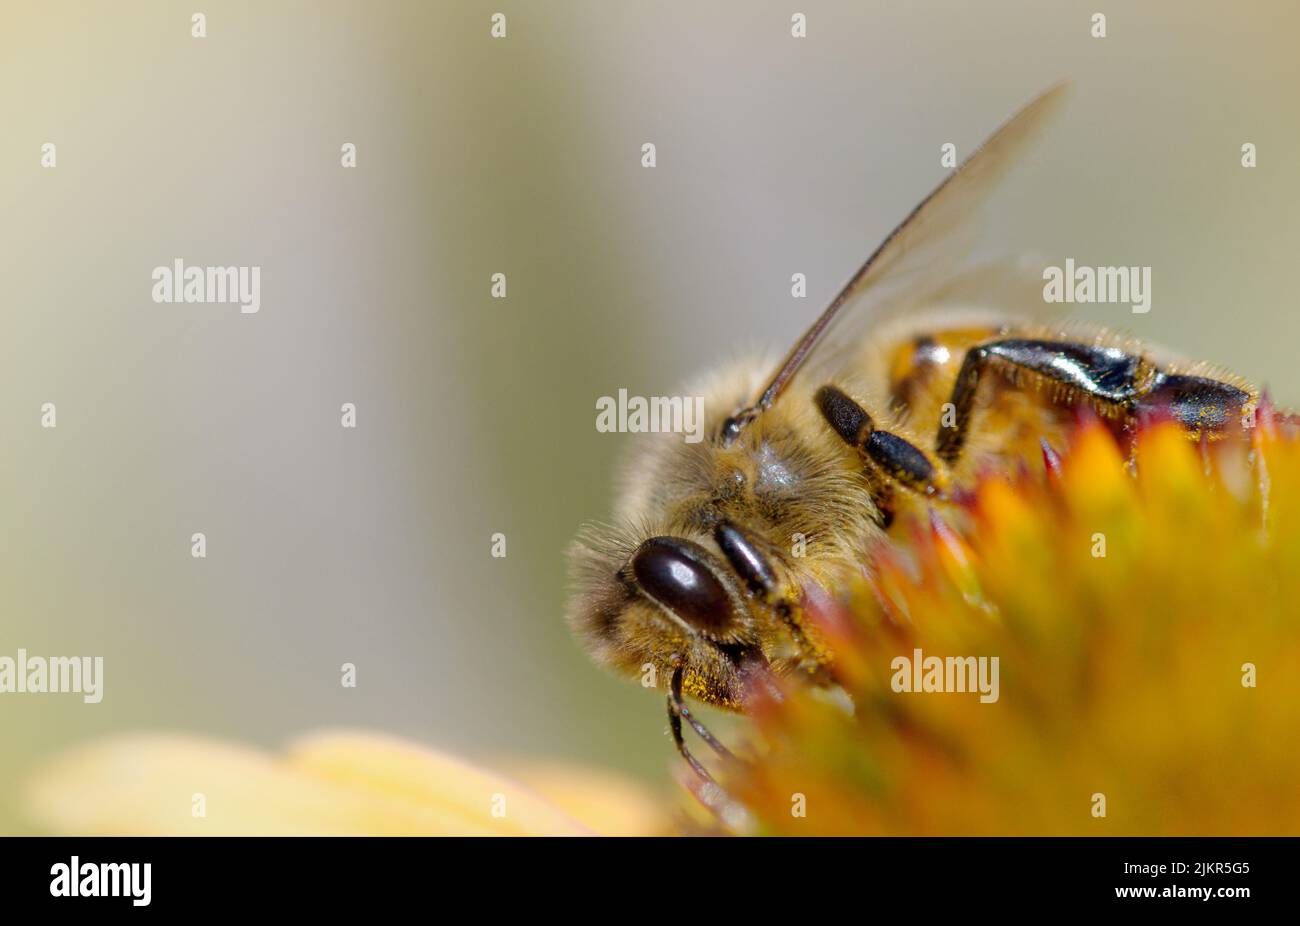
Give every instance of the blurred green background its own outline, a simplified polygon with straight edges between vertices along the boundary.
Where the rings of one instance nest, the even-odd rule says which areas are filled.
[[[1105,40],[1089,36],[1095,4],[1023,2],[377,2],[6,3],[0,16],[0,260],[6,292],[0,320],[0,654],[104,655],[105,698],[94,706],[73,695],[0,695],[0,795],[34,759],[87,736],[138,728],[186,729],[271,746],[319,726],[355,725],[392,732],[499,764],[541,756],[623,770],[665,788],[672,757],[659,698],[593,668],[563,626],[564,549],[580,522],[609,514],[612,465],[634,437],[595,432],[595,397],[612,393],[673,394],[690,374],[755,347],[786,347],[884,234],[943,176],[938,147],[952,141],[963,155],[1017,106],[1062,77],[1077,85],[1065,117],[999,197],[986,245],[992,253],[1032,248],[1052,261],[1153,266],[1153,311],[1140,317],[1093,305],[1076,312],[1238,369],[1288,401],[1300,400],[1293,268],[1298,251],[1297,4],[1176,2],[1113,5]],[[194,265],[261,265],[263,309],[152,303],[150,271],[179,257]],[[0,832],[24,826],[10,800],[0,807]],[[339,428],[341,403],[357,403],[359,428]],[[806,272],[810,298],[791,300],[789,278]],[[489,298],[492,273],[508,274],[508,299]],[[190,558],[192,532],[208,534],[208,559]],[[57,403],[58,429],[38,426],[43,402]],[[808,38],[790,38],[791,13],[808,15]],[[42,143],[57,143],[58,168],[40,168]],[[341,663],[357,664],[358,688],[339,686]],[[357,169],[339,167],[342,143],[357,144]],[[1239,166],[1242,143],[1258,145],[1258,168]],[[206,13],[208,38],[192,39],[190,15]],[[490,536],[507,534],[508,557],[490,557]],[[507,14],[507,38],[488,35],[495,11]],[[640,167],[644,141],[657,144],[658,167]]]

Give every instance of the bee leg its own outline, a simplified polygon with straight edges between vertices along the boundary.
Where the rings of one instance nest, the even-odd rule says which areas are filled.
[[[1165,414],[1185,427],[1192,437],[1208,439],[1229,429],[1235,424],[1245,427],[1253,427],[1258,398],[1250,392],[1213,378],[1158,372],[1151,387],[1134,403],[1133,414],[1138,417],[1155,414]]]
[[[701,740],[708,744],[721,758],[729,760],[734,758],[733,753],[715,737],[693,714],[682,698],[682,683],[684,667],[679,657],[675,657],[672,662],[673,668],[667,704],[670,728],[676,746],[679,752],[694,772],[709,783],[715,780],[690,751],[684,740],[681,721],[685,719]]]
[[[825,420],[847,444],[857,448],[874,467],[894,482],[923,495],[943,497],[946,480],[939,465],[924,451],[902,437],[885,430],[877,429],[867,411],[840,389],[832,385],[825,385],[816,392],[815,401]]]
[[[1003,339],[973,347],[966,352],[951,395],[953,422],[941,422],[935,441],[937,455],[951,465],[957,461],[966,442],[979,388],[991,371],[1016,387],[1037,386],[1058,387],[1049,393],[1060,403],[1088,402],[1101,414],[1112,417],[1122,414],[1149,388],[1158,371],[1146,358],[1123,350],[1065,341],[1021,339]]]
[[[934,446],[939,457],[951,466],[958,460],[967,438],[979,388],[987,373],[993,372],[1016,388],[1046,387],[1053,402],[1063,405],[1088,403],[1101,415],[1130,424],[1145,416],[1164,414],[1183,424],[1193,436],[1224,431],[1233,420],[1240,420],[1255,400],[1250,393],[1217,379],[1163,372],[1144,356],[1117,348],[1066,341],[1019,339],[1003,339],[968,349],[949,400],[954,413],[953,423],[941,422]]]

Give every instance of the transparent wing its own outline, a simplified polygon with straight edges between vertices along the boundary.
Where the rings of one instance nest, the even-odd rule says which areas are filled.
[[[962,276],[956,270],[973,248],[979,229],[979,206],[1050,120],[1067,95],[1068,85],[1060,84],[1040,95],[1008,120],[913,210],[871,255],[787,355],[746,419],[774,403],[800,372],[824,371],[841,363],[848,352],[859,350],[867,332],[884,318],[895,318],[912,308],[923,308],[939,297],[975,299],[984,291],[992,296],[1003,274],[980,271]]]

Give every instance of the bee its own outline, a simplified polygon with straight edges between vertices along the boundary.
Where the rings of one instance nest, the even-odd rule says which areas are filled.
[[[831,653],[805,609],[805,590],[863,575],[866,553],[905,505],[951,506],[982,472],[1011,470],[1050,451],[1086,409],[1110,423],[1121,436],[1155,415],[1182,423],[1191,439],[1210,441],[1244,433],[1252,424],[1260,393],[1244,380],[1205,365],[1183,363],[1145,345],[1094,328],[1045,326],[1025,320],[1026,298],[1042,304],[1042,288],[1000,263],[962,268],[980,204],[1058,109],[1067,90],[1063,84],[1047,91],[1014,115],[916,207],[865,262],[774,369],[754,361],[717,374],[694,393],[705,396],[705,439],[691,444],[672,434],[649,435],[625,470],[614,524],[586,526],[570,549],[572,593],[567,620],[595,660],[629,676],[651,676],[667,694],[670,729],[681,756],[705,779],[709,775],[683,742],[682,720],[723,756],[729,753],[692,714],[685,698],[739,712],[768,674],[802,676],[814,685],[831,684]]]

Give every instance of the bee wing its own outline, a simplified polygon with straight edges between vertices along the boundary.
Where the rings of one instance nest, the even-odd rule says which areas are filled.
[[[858,270],[821,315],[794,346],[758,399],[754,412],[770,406],[801,370],[824,370],[841,360],[845,352],[859,348],[866,332],[881,319],[924,304],[945,291],[952,295],[954,272],[975,241],[979,206],[1055,114],[1067,93],[1068,85],[1061,83],[1046,91],[1005,122],[902,221]]]

